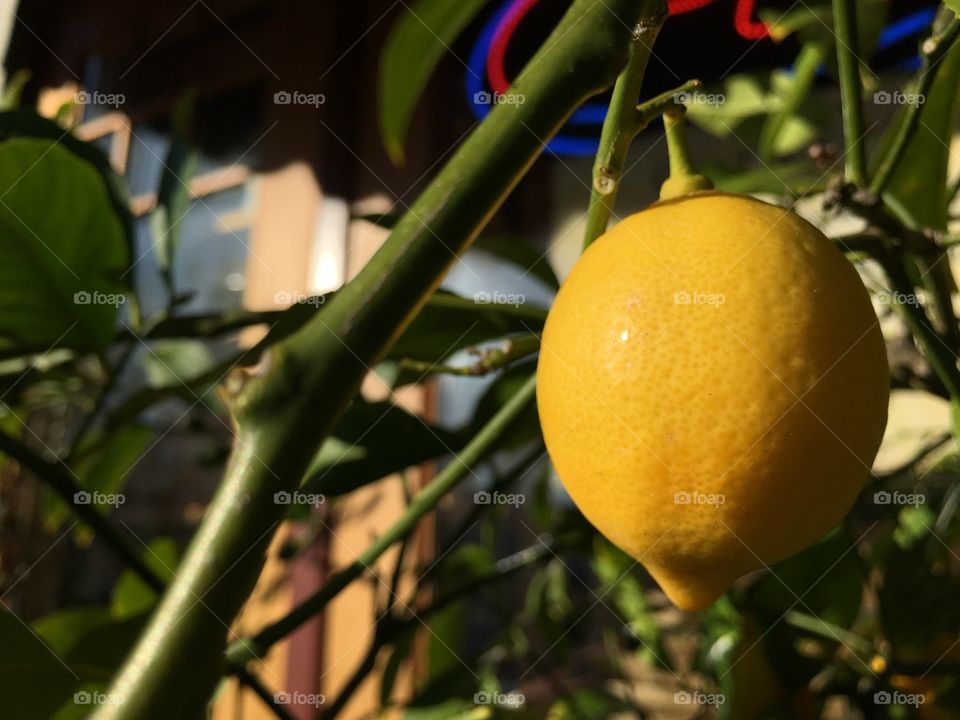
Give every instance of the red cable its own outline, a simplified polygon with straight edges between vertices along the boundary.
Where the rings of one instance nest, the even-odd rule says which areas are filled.
[[[505,55],[510,42],[519,25],[539,0],[519,0],[511,9],[496,32],[487,57],[486,69],[491,89],[496,93],[501,94],[508,92],[511,83],[505,72]],[[767,23],[752,20],[754,10],[755,0],[737,0],[734,18],[735,29],[744,39],[757,40],[767,37],[769,33]],[[694,11],[711,4],[715,0],[669,0],[669,11],[671,16],[683,14]]]
[[[754,10],[755,0],[738,0],[734,18],[734,24],[737,32],[746,39],[753,40],[759,40],[769,36],[769,27],[762,21],[753,21],[752,18]]]
[[[491,46],[487,59],[487,73],[491,88],[495,93],[502,94],[507,92],[510,86],[510,80],[505,76],[504,63],[507,47],[515,31],[524,18],[539,0],[521,0],[513,6],[498,29]]]
[[[714,0],[669,0],[669,12],[670,16],[674,16],[694,11],[714,2]]]

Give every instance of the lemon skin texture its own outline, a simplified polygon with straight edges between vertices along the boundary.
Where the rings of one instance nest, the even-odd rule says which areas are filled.
[[[537,373],[537,404],[548,452],[563,484],[580,510],[604,535],[644,565],[677,607],[692,611],[708,606],[742,575],[795,554],[824,536],[849,511],[867,476],[885,429],[889,390],[888,369],[883,338],[868,295],[853,267],[820,231],[790,211],[751,198],[717,192],[702,192],[658,203],[616,225],[587,249],[560,289],[545,326]]]

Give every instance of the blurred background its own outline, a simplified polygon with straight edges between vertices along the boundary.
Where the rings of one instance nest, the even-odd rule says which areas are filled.
[[[947,403],[898,317],[876,267],[859,262],[888,336],[894,384],[890,425],[869,486],[847,524],[806,554],[745,580],[707,612],[690,616],[673,608],[639,566],[593,532],[568,501],[544,456],[534,417],[427,521],[317,617],[271,651],[260,674],[266,686],[289,697],[290,716],[310,719],[339,701],[338,717],[457,718],[960,717],[960,591],[956,512],[960,497]],[[2,9],[8,112],[41,116],[97,148],[128,191],[132,245],[124,281],[135,287],[136,302],[121,306],[120,325],[273,311],[332,292],[356,273],[456,146],[475,127],[548,35],[570,2],[497,0],[440,3],[385,0],[345,3],[208,0],[132,3],[113,0],[23,0]],[[530,358],[495,373],[450,373],[443,368],[470,368],[496,331],[530,335],[579,252],[605,98],[599,96],[572,118],[444,283],[444,289],[494,311],[494,317],[441,314],[420,329],[417,363],[389,362],[372,370],[363,390],[367,405],[321,450],[312,479],[324,501],[292,511],[271,548],[271,558],[234,631],[253,633],[308,596],[395,521],[415,493],[530,372]],[[94,357],[71,359],[71,373],[2,366],[2,423],[49,457],[67,457],[86,487],[114,497],[104,508],[135,545],[146,546],[162,571],[172,574],[220,478],[233,433],[215,389],[231,359],[263,338],[264,324],[242,322],[191,338],[129,339]],[[705,85],[688,99],[693,155],[720,187],[790,205],[835,235],[853,231],[855,221],[823,211],[823,194],[842,171],[842,133],[829,2],[674,1],[642,88],[646,98],[698,77]],[[69,509],[15,462],[0,455],[0,600],[21,622],[3,622],[13,660],[48,652],[97,670],[82,686],[95,694],[122,659],[157,597],[71,516]],[[864,0],[860,10],[869,148],[882,146],[888,124],[909,101],[903,88],[921,64],[917,46],[930,34],[938,3]],[[622,217],[651,203],[668,171],[662,127],[655,122],[632,147],[616,214]],[[918,152],[914,175],[942,176],[955,189],[956,104],[926,119],[936,158]],[[51,708],[42,671],[19,668],[6,681],[35,713],[12,709],[10,717],[84,717],[74,700]],[[219,692],[212,716],[218,720],[276,717],[253,693],[230,681]],[[384,608],[408,614],[408,622],[392,634],[376,631]],[[915,702],[876,704],[876,692],[908,694]],[[942,63],[956,86],[960,57],[952,51]],[[183,197],[171,205],[171,184]]]

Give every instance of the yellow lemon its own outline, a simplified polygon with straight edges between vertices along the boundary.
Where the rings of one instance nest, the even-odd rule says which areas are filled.
[[[700,610],[721,595],[737,577],[790,556],[818,540],[842,519],[861,490],[885,428],[889,386],[884,341],[867,293],[854,269],[818,230],[792,212],[751,198],[715,192],[703,192],[658,203],[616,225],[583,254],[560,290],[545,327],[538,369],[538,407],[548,452],[563,483],[582,513],[607,537],[643,564],[679,608]]]

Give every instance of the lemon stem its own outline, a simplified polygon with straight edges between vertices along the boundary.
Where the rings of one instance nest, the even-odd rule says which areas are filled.
[[[713,189],[713,183],[705,176],[696,171],[689,150],[684,119],[685,109],[678,109],[664,114],[663,118],[670,165],[670,175],[661,187],[660,196],[661,200],[668,200],[700,190]]]

